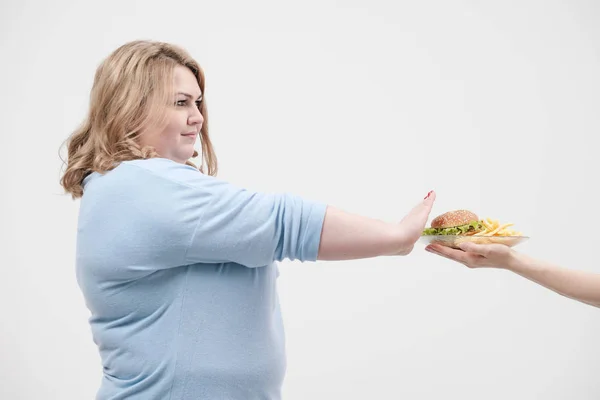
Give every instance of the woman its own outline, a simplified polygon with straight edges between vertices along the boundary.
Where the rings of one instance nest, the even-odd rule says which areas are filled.
[[[61,182],[67,192],[81,200],[78,227],[76,263],[77,278],[91,314],[90,321],[94,340],[100,351],[104,373],[97,399],[279,399],[285,368],[284,334],[276,289],[277,261],[285,259],[305,261],[354,259],[409,254],[424,228],[436,195],[432,191],[399,223],[388,223],[348,213],[326,205],[288,194],[262,194],[239,188],[216,178],[217,162],[208,132],[204,74],[198,64],[182,49],[165,43],[136,40],[117,49],[98,68],[92,89],[89,114],[83,125],[71,137],[68,146],[68,165]],[[202,165],[197,169],[188,159],[198,155],[193,148],[198,135],[201,143]]]
[[[520,275],[561,295],[600,308],[600,274],[563,268],[544,261],[538,260],[517,252],[507,246],[499,244],[486,244],[462,243],[459,250],[436,244],[428,245],[425,249],[430,252],[463,264],[470,268],[488,267],[505,269]]]

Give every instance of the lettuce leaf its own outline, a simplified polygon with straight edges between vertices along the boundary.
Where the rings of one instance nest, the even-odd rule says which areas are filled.
[[[475,232],[482,231],[484,228],[483,224],[479,221],[474,221],[465,225],[453,227],[443,228],[427,228],[422,231],[422,236],[439,235],[463,235],[470,232]]]

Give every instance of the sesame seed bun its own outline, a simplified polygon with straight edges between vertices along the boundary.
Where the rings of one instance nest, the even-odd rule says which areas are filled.
[[[431,223],[431,228],[447,228],[470,224],[470,223],[476,221],[480,221],[477,215],[467,210],[455,210],[440,215],[433,219]]]

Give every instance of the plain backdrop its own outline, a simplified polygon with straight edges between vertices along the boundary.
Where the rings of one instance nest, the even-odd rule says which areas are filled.
[[[597,137],[600,131],[600,4],[594,0],[566,1],[458,1],[308,0],[292,2],[266,1],[8,1],[0,5],[0,133],[1,137],[0,399],[93,399],[101,379],[101,363],[87,323],[89,315],[74,276],[74,255],[78,202],[65,195],[58,183],[61,174],[60,145],[85,117],[95,68],[113,49],[133,39],[154,39],[180,44],[204,67],[211,133],[220,162],[220,177],[251,189],[291,192],[357,213],[396,222],[432,188],[439,194],[432,216],[458,207],[509,223],[532,238],[518,250],[567,267],[600,272],[598,258],[599,198]],[[409,256],[345,262],[282,262],[279,289],[287,336],[288,368],[283,390],[285,399],[499,399],[589,400],[600,398],[600,313],[595,308],[570,300],[504,270],[472,270],[425,252],[420,243]]]

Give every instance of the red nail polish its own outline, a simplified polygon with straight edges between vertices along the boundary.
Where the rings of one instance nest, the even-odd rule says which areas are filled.
[[[429,198],[431,194],[433,191],[429,191],[431,192],[428,192],[427,196],[423,199],[425,199]]]

